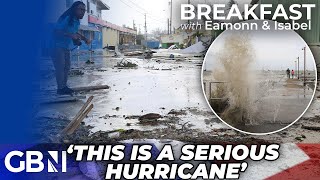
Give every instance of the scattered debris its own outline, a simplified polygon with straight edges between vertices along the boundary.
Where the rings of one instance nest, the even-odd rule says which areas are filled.
[[[302,128],[305,129],[309,130],[320,131],[320,126],[310,126],[302,125]]]
[[[126,116],[125,119],[139,119],[141,117],[138,115],[133,115],[129,116]]]
[[[67,143],[110,143],[125,139],[149,138],[162,139],[173,139],[185,142],[205,143],[224,142],[257,142],[261,140],[255,139],[251,139],[249,135],[244,135],[224,126],[220,130],[220,124],[216,126],[216,122],[222,124],[219,119],[213,118],[214,116],[211,111],[206,112],[198,103],[191,103],[184,106],[171,106],[164,103],[160,106],[154,108],[159,110],[163,116],[157,114],[152,118],[144,118],[146,112],[150,112],[150,108],[142,107],[132,112],[127,110],[126,106],[120,105],[122,115],[115,111],[117,104],[103,112],[97,110],[90,121],[94,128],[85,125],[81,121],[77,130],[71,135],[61,135],[60,142]],[[154,75],[160,72],[151,71],[149,67],[155,67],[159,70],[174,70],[170,72],[162,72],[171,75],[179,75],[179,70],[189,70],[201,65],[199,61],[187,61],[191,58],[178,57],[180,56],[175,54],[173,55],[186,61],[183,62],[167,61],[169,54],[166,54],[164,59],[158,60],[143,60],[125,59],[136,66],[141,63],[141,71],[145,68],[144,73]],[[37,126],[40,126],[40,131],[34,132],[35,136],[39,136],[42,142],[55,142],[57,134],[71,122],[69,118],[61,116],[43,116],[38,113]],[[305,132],[311,132],[304,129],[300,126],[291,126],[291,128],[297,130],[293,132],[289,130],[286,132],[276,133],[271,136],[254,138],[262,138],[272,142],[287,142],[294,141],[295,137],[303,141],[310,142],[314,142],[316,137]],[[101,71],[100,63],[95,63],[100,67],[87,66],[88,73],[85,73],[85,80],[80,83],[87,82],[87,75],[100,77],[113,72],[119,72],[123,73],[127,70],[118,70],[121,68],[113,68],[121,58],[109,60],[110,65]],[[110,81],[122,95],[118,95],[110,94],[115,98],[113,102],[119,102],[119,100],[125,104],[125,100],[129,100],[131,94],[122,92],[121,85],[114,82],[117,81]],[[123,78],[123,88],[128,89],[136,88],[139,84],[135,79]],[[308,119],[306,125],[319,126],[319,116],[318,120],[314,119]],[[173,84],[168,88],[176,89],[182,85],[178,84],[184,80],[173,80]],[[198,124],[199,121],[204,128],[212,126],[212,129],[190,128],[190,126]],[[101,129],[96,125],[95,121],[107,130],[97,131]],[[91,74],[91,70],[98,72],[107,72],[103,73]],[[124,128],[110,132],[113,128]],[[319,130],[310,133],[318,135]],[[100,78],[95,85],[103,82]],[[151,86],[154,87],[160,87],[159,83]],[[93,93],[101,95],[104,91]],[[175,108],[170,111],[167,116],[166,114],[171,108]],[[133,127],[136,130],[126,130]],[[170,64],[166,67],[164,63]],[[87,89],[83,91],[92,91]],[[190,92],[191,96],[194,93]],[[314,122],[309,124],[312,120]],[[146,64],[142,63],[149,62]]]
[[[87,115],[91,110],[93,108],[93,104],[91,104],[88,108],[88,106],[91,102],[93,98],[93,96],[90,96],[86,102],[82,107],[75,117],[74,118],[68,125],[65,129],[62,130],[62,134],[66,134],[69,135],[73,133],[79,126],[82,121]]]
[[[89,64],[94,64],[94,61],[88,60],[84,63]]]
[[[190,121],[187,122],[183,124],[182,125],[181,130],[184,131],[186,130],[186,125],[191,122],[188,122]]]
[[[64,95],[63,96],[59,96],[47,97],[40,97],[36,99],[40,104],[48,104],[61,103],[74,102],[79,100],[80,99],[76,96],[72,96]]]
[[[294,138],[299,141],[303,141],[304,138],[303,138],[299,136],[299,137]]]
[[[171,109],[173,110],[169,110],[171,111],[167,114],[171,114],[177,116],[182,115],[186,115],[186,113],[187,115],[186,110],[177,110]]]
[[[111,115],[107,114],[98,118],[102,118],[107,119],[111,117],[114,118],[119,117],[116,115]]]
[[[120,132],[111,132],[113,133],[109,133],[108,137],[111,138],[119,138],[120,134]]]
[[[137,64],[127,61],[129,60],[123,59],[119,62],[118,62],[116,66],[115,67],[130,68],[134,68],[138,66]]]
[[[203,41],[202,43],[201,41],[193,45],[188,47],[188,48],[181,50],[181,53],[193,54],[194,53],[201,53],[205,51],[206,49],[207,48],[203,45]]]
[[[126,56],[139,56],[143,55],[143,52],[141,51],[135,51],[131,52],[127,52],[123,54]]]
[[[104,72],[108,70],[102,68],[97,70],[99,72]]]
[[[79,76],[84,75],[84,72],[78,69],[72,69],[71,71],[70,69],[69,76]]]
[[[175,45],[171,45],[168,49],[168,50],[179,49],[177,46],[178,45],[173,44]]]
[[[145,59],[151,59],[153,57],[153,53],[155,52],[152,51],[148,51],[143,54],[143,55]]]
[[[212,119],[207,119],[203,120],[206,122],[204,123],[208,125],[215,122],[218,123],[219,121],[219,119],[217,118],[210,118]]]
[[[94,86],[78,87],[73,87],[72,90],[76,92],[77,92],[91,91],[104,89],[108,89],[111,88],[107,85],[96,85],[98,86]]]
[[[159,114],[154,113],[151,113],[143,115],[138,118],[140,122],[149,122],[156,121],[160,118],[161,118],[163,117]]]

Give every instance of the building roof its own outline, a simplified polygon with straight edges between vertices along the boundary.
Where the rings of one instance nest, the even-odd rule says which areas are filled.
[[[89,23],[97,24],[102,26],[117,30],[121,32],[124,32],[133,34],[137,34],[137,32],[138,31],[127,28],[119,26],[103,20],[100,18],[93,16],[89,15],[88,18]]]
[[[110,10],[110,8],[107,4],[102,1],[104,0],[97,0],[97,4],[101,7],[102,10]]]
[[[99,29],[95,27],[85,26],[87,25],[81,25],[80,23],[80,28],[81,30],[94,31],[99,31]]]

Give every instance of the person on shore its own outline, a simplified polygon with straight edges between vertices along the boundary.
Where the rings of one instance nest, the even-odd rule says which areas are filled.
[[[80,25],[80,19],[82,19],[86,11],[86,7],[84,3],[80,1],[75,1],[69,9],[64,12],[59,18],[54,28],[54,48],[52,54],[52,58],[55,69],[56,78],[57,84],[57,94],[63,95],[67,94],[72,95],[74,91],[67,86],[68,76],[70,69],[71,64],[70,59],[70,50],[73,45],[80,46],[81,44],[81,40],[85,41],[85,43],[89,45],[91,41],[78,33]]]
[[[292,80],[294,77],[294,70],[292,70],[291,72]]]
[[[286,71],[287,75],[287,76],[290,80],[290,71],[289,67]]]

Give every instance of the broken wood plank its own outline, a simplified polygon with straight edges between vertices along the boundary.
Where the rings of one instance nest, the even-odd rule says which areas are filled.
[[[64,134],[72,128],[78,121],[77,121],[79,118],[84,112],[88,106],[91,102],[94,97],[95,96],[90,96],[87,100],[86,102],[79,111],[73,119],[67,126],[67,127],[62,130],[63,135]]]
[[[75,87],[71,88],[72,90],[76,92],[87,91],[99,90],[103,89],[107,89],[111,88],[107,85],[99,85],[97,86],[93,86],[79,87]]]
[[[38,99],[39,103],[42,104],[50,104],[59,103],[74,102],[80,100],[76,97],[68,96],[70,97],[60,97],[46,98]]]
[[[305,129],[309,130],[320,131],[320,126],[308,126],[302,125],[302,128]]]
[[[91,104],[75,122],[70,128],[70,129],[66,131],[67,136],[68,135],[71,135],[80,125],[83,120],[88,114],[92,109],[94,107],[93,104]]]

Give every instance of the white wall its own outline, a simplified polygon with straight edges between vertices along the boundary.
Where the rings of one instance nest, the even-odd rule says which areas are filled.
[[[91,2],[90,3],[90,15],[98,16],[97,15],[97,13],[96,8],[97,10],[96,4],[95,4]]]
[[[113,46],[118,46],[119,42],[119,31],[104,27],[102,31],[103,33],[102,32],[103,38],[103,47],[108,46],[106,45]]]
[[[94,16],[102,18],[101,10],[97,4],[97,1],[95,0],[89,0],[90,6],[90,12],[89,14]]]

